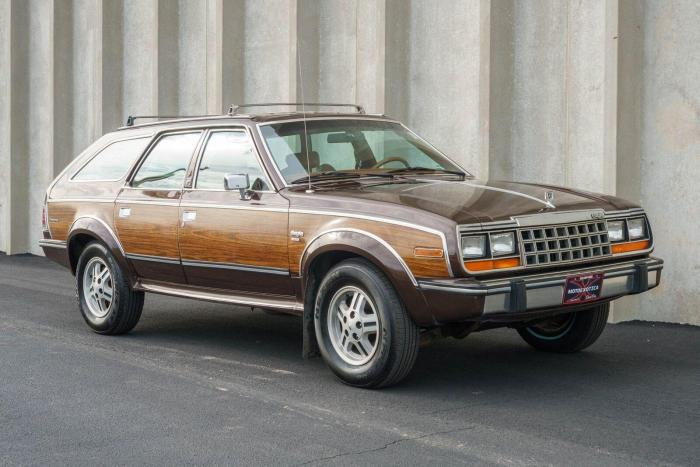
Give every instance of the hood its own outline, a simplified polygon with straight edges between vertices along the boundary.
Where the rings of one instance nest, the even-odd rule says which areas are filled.
[[[591,209],[596,208],[609,211],[638,207],[619,198],[554,186],[500,181],[480,181],[476,180],[454,181],[414,181],[410,180],[405,182],[375,183],[350,183],[326,184],[315,192],[316,196],[332,198],[331,204],[336,205],[349,203],[355,209],[361,208],[354,201],[367,200],[384,202],[427,211],[452,220],[459,224],[508,220],[513,216],[550,212]],[[545,192],[553,192],[553,198],[550,206],[545,199]]]

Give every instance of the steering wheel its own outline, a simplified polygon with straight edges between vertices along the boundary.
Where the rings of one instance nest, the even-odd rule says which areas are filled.
[[[380,161],[375,164],[372,168],[379,168],[388,163],[393,162],[399,162],[403,164],[406,168],[410,168],[410,164],[409,163],[405,158],[398,156],[390,156],[392,157],[387,157]]]

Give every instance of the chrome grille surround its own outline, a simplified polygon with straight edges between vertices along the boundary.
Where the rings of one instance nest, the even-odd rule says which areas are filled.
[[[518,228],[517,233],[520,248],[521,264],[525,267],[533,267],[589,261],[599,258],[611,256],[611,250],[606,221],[601,219],[581,222]]]

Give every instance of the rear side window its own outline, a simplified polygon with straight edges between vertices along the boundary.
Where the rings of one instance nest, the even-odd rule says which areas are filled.
[[[111,144],[106,147],[95,156],[81,169],[73,176],[73,180],[82,181],[116,181],[122,179],[134,162],[141,155],[151,138],[147,137],[116,142]]]
[[[138,170],[132,182],[132,187],[154,189],[181,189],[188,164],[200,138],[201,132],[166,135],[159,139]]]

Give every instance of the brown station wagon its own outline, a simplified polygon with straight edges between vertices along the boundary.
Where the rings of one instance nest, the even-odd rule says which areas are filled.
[[[650,256],[654,241],[647,216],[640,207],[616,197],[545,185],[475,180],[468,172],[396,120],[379,115],[366,115],[358,105],[354,112],[241,113],[242,105],[225,115],[174,119],[136,125],[131,117],[125,127],[103,136],[78,156],[48,188],[43,216],[43,250],[47,256],[75,273],[79,306],[86,323],[99,334],[126,334],[139,322],[146,291],[302,315],[305,357],[318,353],[343,382],[364,388],[392,385],[406,376],[414,364],[423,335],[463,337],[472,332],[501,327],[513,327],[533,348],[556,352],[575,352],[592,344],[605,329],[610,301],[625,295],[641,293],[659,284],[663,261]]]

